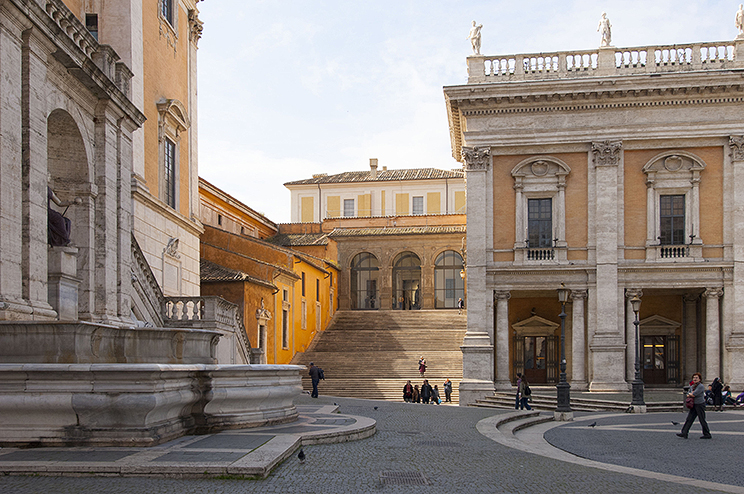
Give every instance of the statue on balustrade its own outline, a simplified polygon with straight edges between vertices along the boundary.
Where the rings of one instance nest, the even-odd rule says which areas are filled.
[[[479,24],[476,26],[476,21],[472,21],[472,26],[469,33],[468,38],[471,42],[472,49],[475,55],[480,55],[481,41],[481,30],[483,26]]]
[[[735,17],[735,25],[738,30],[738,37],[744,37],[744,4],[740,4],[740,5]]]
[[[52,246],[66,246],[70,244],[71,224],[71,220],[64,215],[69,207],[74,204],[81,204],[82,200],[77,196],[74,201],[61,201],[50,186],[47,187],[48,205],[48,244]],[[60,207],[66,207],[65,211],[61,213],[52,208],[51,204],[52,202]]]
[[[611,46],[611,25],[609,20],[606,16],[606,14],[604,11],[600,20],[598,26],[597,32],[601,32],[601,47],[607,47]]]

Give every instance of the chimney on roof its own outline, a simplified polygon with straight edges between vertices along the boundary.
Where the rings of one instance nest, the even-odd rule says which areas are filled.
[[[370,158],[370,176],[372,179],[376,179],[377,177],[378,159],[374,158]]]
[[[383,166],[382,169],[382,171],[387,171],[387,166]]]

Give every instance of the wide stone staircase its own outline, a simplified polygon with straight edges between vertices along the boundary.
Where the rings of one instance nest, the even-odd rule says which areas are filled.
[[[402,389],[408,379],[420,386],[423,381],[418,371],[418,359],[423,355],[427,362],[426,378],[432,386],[438,385],[441,397],[444,402],[443,381],[448,377],[453,383],[453,402],[457,403],[459,384],[462,378],[462,354],[460,349],[466,330],[466,314],[458,315],[457,310],[408,311],[338,311],[327,329],[317,335],[307,351],[296,354],[292,364],[308,365],[311,361],[324,370],[325,380],[320,382],[320,394],[358,398],[403,401]],[[303,390],[312,390],[310,378],[303,375]]]
[[[570,401],[572,410],[578,412],[604,411],[611,412],[627,412],[630,404],[630,396],[625,397],[620,394],[614,397],[602,396],[593,397],[586,393],[572,393]],[[532,385],[532,394],[530,405],[534,410],[547,411],[553,411],[558,406],[554,388],[550,389],[541,389]],[[664,393],[660,400],[651,401],[646,399],[647,412],[676,412],[683,409],[683,400],[679,390],[675,393],[680,397],[674,401],[668,400],[670,395],[675,391]],[[470,406],[506,409],[514,409],[515,403],[515,392],[508,393],[497,392],[493,395],[477,401]]]

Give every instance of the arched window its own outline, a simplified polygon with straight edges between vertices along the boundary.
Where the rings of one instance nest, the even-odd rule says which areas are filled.
[[[415,254],[411,252],[404,252],[397,255],[393,265],[393,308],[402,310],[421,309],[421,262],[419,257]]]
[[[379,263],[376,257],[372,254],[367,252],[363,252],[354,257],[351,264],[351,309],[379,309],[379,303],[377,286],[379,273]]]
[[[459,297],[464,299],[464,281],[461,272],[463,268],[463,261],[462,257],[458,252],[449,250],[441,253],[437,256],[435,263],[435,308],[456,308]]]

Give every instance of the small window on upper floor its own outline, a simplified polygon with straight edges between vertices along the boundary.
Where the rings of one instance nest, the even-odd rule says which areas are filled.
[[[174,0],[161,0],[161,15],[174,27]]]
[[[217,218],[217,222],[220,227],[222,224],[222,215],[220,214],[218,214]]]
[[[424,196],[412,196],[412,215],[420,215],[424,214]]]
[[[176,208],[176,185],[177,181],[176,154],[176,144],[168,138],[164,138],[164,202],[174,209]]]
[[[354,207],[354,199],[344,199],[344,210],[343,212],[345,217],[353,217],[355,212]]]
[[[98,15],[93,13],[85,13],[85,24],[86,28],[94,38],[98,41]]]

